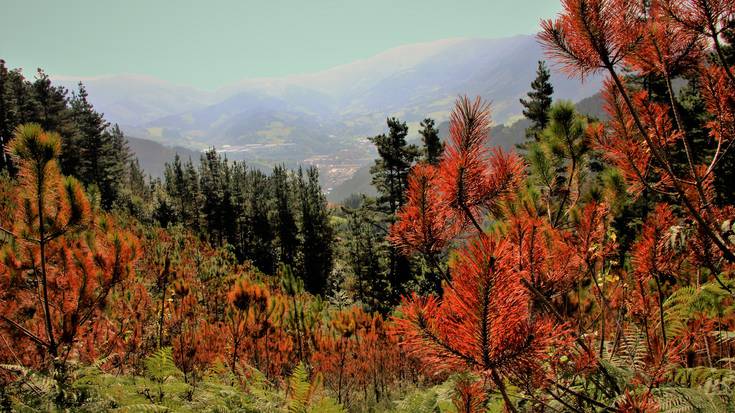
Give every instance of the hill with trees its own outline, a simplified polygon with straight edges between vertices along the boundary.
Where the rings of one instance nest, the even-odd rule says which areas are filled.
[[[527,118],[503,129],[492,128],[493,105],[481,97],[458,97],[445,128],[427,113],[420,116],[418,140],[409,139],[409,123],[395,114],[368,139],[377,154],[368,172],[376,196],[352,195],[339,204],[327,202],[316,168],[276,166],[267,172],[210,148],[195,161],[175,153],[159,178],[144,175],[120,127],[108,123],[92,104],[82,83],[70,94],[40,71],[32,81],[0,64],[0,411],[473,412],[729,412],[735,410],[735,370],[732,365],[735,331],[735,198],[732,149],[735,135],[735,8],[730,1],[631,2],[612,0],[565,0],[556,19],[542,21],[538,38],[548,58],[573,77],[606,76],[600,95],[579,105],[555,97],[556,86],[541,62],[529,64],[538,73],[519,100]],[[504,149],[488,140],[504,134],[523,137]],[[604,115],[590,110],[602,99]]]

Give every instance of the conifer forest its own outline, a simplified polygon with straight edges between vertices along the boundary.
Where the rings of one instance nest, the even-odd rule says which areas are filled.
[[[561,0],[556,13],[537,24],[534,39],[544,54],[529,68],[535,80],[525,83],[515,127],[495,123],[496,99],[471,88],[454,95],[445,120],[428,110],[414,122],[397,110],[374,125],[380,133],[361,136],[372,157],[365,169],[373,192],[357,191],[339,201],[328,199],[324,167],[309,162],[261,162],[239,158],[225,146],[213,144],[195,156],[171,152],[158,175],[142,167],[127,130],[101,113],[85,80],[69,88],[41,69],[31,74],[0,59],[0,411],[5,412],[510,412],[735,412],[735,3],[731,0]],[[558,98],[554,70],[580,85],[599,79],[594,115],[571,100]],[[508,146],[505,138],[511,127],[520,139]]]

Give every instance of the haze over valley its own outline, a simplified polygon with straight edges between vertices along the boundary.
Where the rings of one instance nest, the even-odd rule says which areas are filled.
[[[374,146],[365,138],[384,132],[386,117],[395,116],[409,124],[409,137],[417,137],[418,122],[429,116],[439,124],[445,121],[458,95],[480,96],[492,102],[492,114],[495,124],[509,124],[521,118],[520,98],[524,96],[535,73],[536,61],[544,59],[540,45],[532,34],[495,39],[452,39],[401,46],[368,58],[315,73],[280,77],[246,79],[215,90],[204,90],[143,75],[125,74],[90,77],[52,76],[53,81],[75,91],[77,82],[83,82],[95,107],[112,123],[118,123],[131,141],[131,145],[147,173],[159,175],[175,146],[184,158],[213,146],[231,159],[246,160],[253,166],[269,167],[280,162],[292,167],[299,164],[316,165],[320,169],[325,190],[329,192],[338,187],[375,158]],[[552,83],[555,89],[554,98],[578,101],[594,94],[600,87],[599,79],[592,78],[583,83],[552,70]],[[140,140],[152,141],[164,145],[159,147]]]

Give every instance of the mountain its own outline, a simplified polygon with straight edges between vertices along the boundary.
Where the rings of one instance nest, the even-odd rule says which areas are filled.
[[[604,99],[602,94],[603,93],[599,92],[595,94],[580,101],[576,104],[576,108],[579,112],[592,118],[595,118],[601,120],[608,120],[608,115],[604,109]]]
[[[204,107],[215,102],[215,97],[210,93],[186,86],[176,85],[150,76],[140,75],[124,75],[117,75],[90,77],[58,76],[51,76],[54,83],[61,85],[73,92],[77,90],[79,81],[83,83],[96,109],[104,114],[107,121],[127,127],[137,126],[162,117]]]
[[[383,132],[387,116],[396,116],[408,123],[411,135],[416,136],[420,120],[430,116],[439,123],[447,120],[455,99],[460,95],[480,96],[492,102],[493,119],[499,124],[511,123],[522,113],[518,99],[525,95],[535,74],[537,60],[543,59],[542,49],[534,37],[529,35],[497,39],[452,39],[401,46],[368,58],[315,73],[272,78],[247,79],[214,91],[203,91],[173,84],[145,76],[122,75],[84,79],[91,101],[110,121],[119,123],[127,134],[172,146],[183,146],[199,150],[214,146],[231,158],[258,162],[265,165],[280,163],[318,165],[324,172],[327,187],[334,188],[375,157],[374,149],[364,138]],[[580,83],[552,70],[555,98],[578,101],[595,93],[600,88],[600,79],[594,77]],[[74,78],[58,78],[66,85],[73,86]]]
[[[165,125],[177,139],[201,140],[205,143],[254,144],[262,143],[263,131],[278,127],[283,118],[291,119],[284,124],[291,129],[289,134],[268,140],[273,143],[286,142],[309,154],[325,153],[323,149],[310,146],[316,133],[326,140],[329,147],[350,142],[350,138],[372,135],[381,132],[386,116],[397,116],[410,123],[416,123],[428,115],[440,121],[446,120],[456,97],[463,94],[478,95],[493,102],[493,116],[498,123],[505,123],[522,112],[518,98],[523,97],[535,75],[536,62],[543,57],[541,48],[533,36],[517,36],[503,39],[457,39],[403,46],[364,60],[310,75],[293,76],[277,79],[255,79],[222,89],[216,94],[227,97],[225,103],[235,94],[239,111],[233,112],[233,105],[216,105],[184,114],[185,119],[198,118],[201,111],[216,116],[218,122],[207,125],[197,124],[194,129],[180,122],[178,129]],[[557,98],[578,100],[591,95],[599,89],[599,81],[594,79],[582,84],[554,71],[552,78]],[[254,110],[261,111],[260,116],[271,123],[252,123],[247,121]],[[294,113],[304,113],[316,122],[306,122]],[[162,127],[159,119],[150,123],[148,127]],[[227,127],[228,134],[223,133],[223,126]]]
[[[327,197],[330,202],[337,203],[341,202],[353,194],[362,194],[373,196],[378,193],[371,183],[372,178],[369,171],[371,163],[359,169],[348,179],[336,186],[327,193]],[[525,130],[530,125],[530,121],[524,117],[508,125],[496,125],[491,128],[488,134],[488,144],[493,147],[497,147],[507,151],[516,149],[517,145],[526,141]],[[604,100],[600,92],[576,102],[575,107],[578,112],[592,118],[601,119],[606,119],[607,115],[603,110]],[[449,131],[449,122],[445,121],[438,125],[439,135],[443,141],[447,139]]]
[[[162,177],[165,167],[165,163],[171,162],[177,153],[184,162],[191,158],[194,163],[199,163],[201,153],[184,147],[171,147],[149,140],[126,136],[130,150],[137,158],[142,169],[148,174],[154,177]]]

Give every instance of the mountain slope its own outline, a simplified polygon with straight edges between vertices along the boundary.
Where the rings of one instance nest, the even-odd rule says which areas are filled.
[[[340,143],[356,137],[374,134],[381,130],[386,116],[398,116],[409,122],[416,122],[429,115],[439,121],[445,120],[457,95],[479,95],[494,102],[494,120],[502,124],[520,113],[518,98],[523,96],[535,74],[536,62],[543,58],[541,48],[533,35],[496,39],[451,39],[402,46],[368,58],[316,73],[275,78],[250,79],[210,92],[174,85],[145,76],[113,76],[85,79],[92,102],[113,122],[117,122],[140,137],[201,148],[212,145],[249,145],[271,140],[263,132],[271,127],[270,122],[282,122],[291,132],[288,136],[276,135],[271,143],[288,143],[294,146],[292,153],[297,155],[304,152],[325,153],[329,148],[310,149],[316,135],[325,139],[334,134]],[[578,100],[591,95],[599,88],[599,80],[593,78],[582,84],[553,71],[552,79],[557,98]],[[65,85],[73,83],[68,77],[62,79]]]
[[[124,75],[85,79],[92,103],[111,121],[119,123],[127,134],[171,146],[183,146],[198,150],[215,147],[233,159],[241,159],[267,166],[278,163],[318,165],[325,176],[327,187],[335,188],[361,166],[370,162],[375,156],[373,146],[365,144],[365,137],[383,132],[386,117],[395,116],[408,123],[414,138],[419,121],[429,116],[439,123],[447,120],[457,95],[480,96],[493,103],[493,118],[497,124],[512,123],[521,113],[520,99],[527,92],[543,52],[533,35],[497,39],[451,39],[402,46],[368,58],[315,73],[274,78],[247,79],[211,92],[175,85],[149,77]],[[555,99],[579,100],[599,91],[600,79],[592,77],[582,84],[552,70]],[[74,83],[71,78],[61,78],[66,86]]]
[[[518,36],[504,39],[455,39],[405,46],[356,62],[314,74],[268,79],[253,79],[219,90],[215,93],[219,101],[213,104],[147,122],[135,131],[136,135],[173,145],[184,145],[201,149],[212,146],[230,153],[232,158],[270,163],[287,162],[307,162],[318,157],[329,171],[344,171],[338,153],[349,152],[349,158],[359,163],[369,161],[373,156],[371,148],[358,144],[360,139],[383,132],[386,117],[396,116],[413,125],[428,116],[440,122],[447,119],[454,101],[458,95],[479,95],[493,103],[493,117],[498,124],[507,122],[520,114],[521,108],[518,99],[524,96],[535,74],[537,60],[543,59],[541,48],[533,36]],[[600,88],[598,79],[593,78],[582,84],[554,71],[552,77],[556,98],[578,100],[591,95]],[[331,187],[350,177],[338,172],[328,178]]]
[[[333,188],[327,195],[329,201],[335,203],[341,202],[352,194],[365,194],[371,196],[376,195],[376,190],[372,185],[369,170],[372,162],[356,171],[351,177]],[[525,131],[530,124],[528,119],[522,118],[509,125],[497,125],[491,128],[488,134],[488,142],[490,146],[500,148],[506,151],[515,150],[518,143],[526,142]],[[580,113],[593,118],[604,119],[608,116],[604,113],[602,93],[598,93],[583,99],[575,104],[576,110]],[[449,123],[445,121],[438,125],[439,136],[444,140],[448,137]]]
[[[105,114],[106,121],[128,127],[140,125],[155,119],[189,110],[202,108],[217,101],[213,94],[189,87],[173,84],[150,76],[138,75],[113,75],[81,78],[70,76],[52,76],[53,82],[63,86],[72,91],[76,91],[79,81],[83,82],[96,109]]]
[[[171,163],[177,153],[184,162],[190,159],[195,163],[199,162],[201,153],[196,151],[181,147],[169,147],[153,141],[127,136],[128,146],[131,151],[137,158],[141,167],[145,173],[154,177],[162,177],[165,167],[165,163]]]

